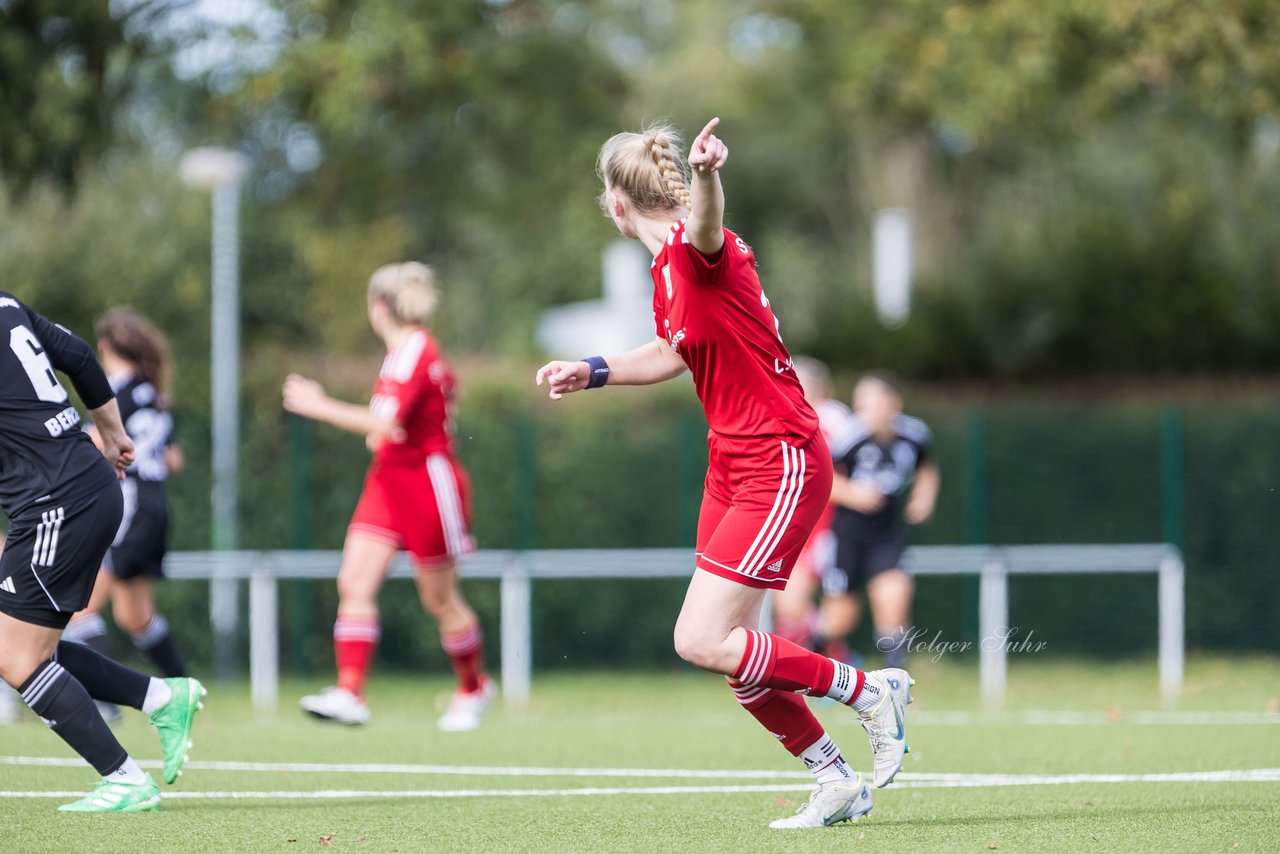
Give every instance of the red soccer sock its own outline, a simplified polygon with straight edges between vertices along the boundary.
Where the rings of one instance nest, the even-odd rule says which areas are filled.
[[[744,655],[732,677],[746,686],[770,688],[782,691],[830,697],[851,706],[860,694],[865,681],[865,674],[860,670],[805,649],[778,636],[756,631],[747,631]]]
[[[334,626],[334,646],[337,669],[337,686],[360,696],[370,668],[373,654],[380,638],[380,626],[378,617],[346,617],[338,616]]]
[[[741,705],[794,755],[799,756],[824,735],[823,727],[810,710],[803,697],[796,693],[783,692],[768,688],[747,686],[733,678],[729,683]]]
[[[441,635],[442,647],[450,659],[459,683],[459,690],[463,693],[472,693],[480,689],[484,675],[483,656],[483,634],[478,620],[462,632]]]

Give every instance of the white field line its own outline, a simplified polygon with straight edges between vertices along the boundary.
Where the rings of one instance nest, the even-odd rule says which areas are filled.
[[[165,799],[289,800],[398,799],[452,799],[457,798],[619,796],[758,793],[780,793],[808,790],[809,783],[777,785],[628,787],[610,787],[527,789],[320,790],[312,791],[226,791],[165,793]],[[964,779],[907,781],[895,784],[895,788],[965,788],[1094,783],[1164,783],[1280,782],[1280,769],[1254,769],[1256,770],[1124,775],[979,775]],[[76,798],[84,793],[73,791],[0,791],[0,799],[53,798]],[[961,779],[967,775],[953,775]]]
[[[1048,726],[1136,725],[1280,725],[1280,714],[1239,712],[1187,712],[1149,711],[1122,712],[1052,711],[999,712],[940,711],[912,710],[906,723],[930,726],[969,726],[986,724]]]
[[[509,767],[505,766],[460,766],[417,764],[357,763],[282,763],[230,761],[192,761],[186,762],[184,768],[190,770],[248,772],[402,774],[426,775],[501,777],[579,777],[602,778],[717,779],[757,779],[768,780],[791,779],[812,780],[807,771],[606,768]],[[0,756],[0,765],[83,768],[85,764],[80,758],[64,757]],[[163,763],[153,760],[139,760],[141,767],[160,768]]]
[[[504,766],[461,766],[414,764],[249,762],[237,761],[189,761],[184,767],[190,770],[259,773],[333,773],[504,777],[552,777],[767,780],[812,780],[810,773],[802,771],[735,769],[714,770],[696,769],[534,767]],[[1280,769],[1251,769],[1208,772],[1179,772],[1168,774],[1079,774],[1057,775],[923,772],[901,772],[896,780],[922,787],[953,786],[1047,785],[1081,783],[1134,782],[1280,782]],[[69,757],[0,756],[0,765],[71,768],[84,768],[83,760]],[[140,766],[159,769],[163,763],[155,760],[140,760]]]

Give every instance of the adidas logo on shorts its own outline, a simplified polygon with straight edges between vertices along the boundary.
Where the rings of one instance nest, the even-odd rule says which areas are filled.
[[[4,579],[0,584],[0,590],[12,594],[16,594],[16,589],[11,576]]]
[[[783,561],[779,559],[770,564],[766,567],[765,572],[771,574],[777,573],[781,570]]]

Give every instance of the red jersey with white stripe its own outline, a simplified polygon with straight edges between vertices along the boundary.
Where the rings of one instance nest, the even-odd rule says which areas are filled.
[[[402,442],[384,441],[376,448],[359,503],[354,512],[348,531],[379,539],[410,553],[420,568],[431,569],[450,565],[457,557],[475,548],[469,531],[470,517],[469,486],[466,473],[454,458],[451,413],[455,384],[453,373],[440,354],[436,341],[424,330],[416,330],[386,356],[370,404],[371,412],[386,420],[399,422],[405,433]]]
[[[818,417],[805,399],[789,353],[780,337],[778,324],[756,273],[756,259],[750,246],[728,229],[724,230],[725,243],[718,255],[708,259],[689,242],[683,220],[674,224],[651,268],[655,287],[653,303],[657,336],[666,339],[689,367],[711,431],[725,437],[784,437],[803,443],[818,433]]]
[[[441,355],[437,342],[426,330],[416,330],[385,357],[370,403],[370,410],[383,420],[399,422],[405,432],[401,442],[385,441],[375,449],[374,464],[421,466],[429,454],[442,453],[452,454],[453,447],[451,412],[457,384],[451,368]]]

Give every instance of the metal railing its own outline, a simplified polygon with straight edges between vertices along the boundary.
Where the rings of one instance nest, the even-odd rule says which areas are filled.
[[[1181,554],[1175,547],[1162,544],[1125,545],[927,546],[909,548],[904,562],[917,575],[976,575],[979,579],[980,680],[984,700],[998,704],[1006,693],[1008,656],[1010,650],[1008,588],[1010,575],[1150,573],[1158,574],[1158,648],[1160,689],[1166,700],[1175,697],[1181,689],[1184,657],[1184,570]],[[501,678],[504,697],[508,703],[522,703],[529,698],[532,672],[532,582],[537,579],[613,579],[688,578],[692,572],[692,551],[677,549],[482,551],[463,559],[459,569],[464,578],[500,581]],[[170,554],[165,571],[170,578],[220,582],[249,581],[250,675],[254,705],[268,710],[278,704],[279,654],[278,581],[288,579],[334,579],[342,555],[337,551],[228,551],[224,552],[179,552]],[[403,555],[393,564],[392,577],[412,577],[412,566]]]

